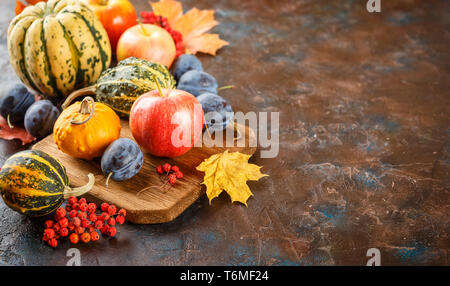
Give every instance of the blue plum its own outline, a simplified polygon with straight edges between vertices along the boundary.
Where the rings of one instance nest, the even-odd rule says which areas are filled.
[[[202,71],[192,70],[183,74],[178,82],[177,89],[183,90],[188,92],[196,97],[203,93],[209,92],[210,93],[217,93],[218,84],[215,78],[211,75]]]
[[[184,54],[180,56],[179,56],[173,65],[171,69],[171,72],[177,82],[178,82],[182,75],[191,70],[203,71],[203,67],[201,62],[198,59],[198,58],[193,55],[188,54]]]
[[[3,95],[0,99],[0,114],[7,120],[9,116],[9,123],[19,123],[23,122],[25,114],[28,108],[35,102],[34,95],[28,91],[28,89],[22,84],[16,84]]]
[[[25,113],[24,122],[25,129],[33,136],[39,139],[43,138],[51,133],[53,129],[54,124],[58,117],[60,113],[57,107],[52,104],[50,100],[41,100],[32,104]]]
[[[225,99],[218,95],[213,93],[203,93],[196,98],[202,106],[203,111],[205,115],[205,121],[208,129],[211,133],[225,129],[230,123],[233,118],[233,111],[231,106]]]
[[[101,160],[101,168],[104,175],[107,176],[116,181],[123,181],[131,178],[139,172],[143,164],[143,154],[138,145],[134,141],[127,138],[119,138],[109,145],[105,151]]]

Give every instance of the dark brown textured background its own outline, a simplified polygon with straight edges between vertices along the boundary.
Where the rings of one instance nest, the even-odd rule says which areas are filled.
[[[206,70],[217,78],[220,85],[234,84],[238,88],[221,92],[230,102],[236,111],[264,111],[280,113],[280,153],[276,159],[261,159],[258,150],[251,162],[264,166],[263,171],[271,176],[249,184],[254,194],[247,207],[232,203],[225,193],[209,205],[207,198],[202,197],[175,221],[160,225],[123,225],[117,238],[79,246],[82,265],[366,265],[368,248],[380,248],[382,265],[448,265],[449,237],[450,105],[450,1],[382,1],[382,12],[370,14],[366,10],[366,1],[278,1],[204,0],[199,1],[183,1],[185,10],[194,7],[216,10],[216,18],[222,23],[213,30],[232,44],[220,50],[216,57],[200,56]],[[65,265],[70,244],[65,242],[55,250],[41,243],[42,221],[29,219],[14,212],[0,202],[0,265]],[[6,46],[6,30],[14,12],[14,1],[0,1],[0,50],[1,86],[17,79],[9,64]],[[18,141],[8,142],[0,139],[0,163],[13,153],[24,148]],[[134,0],[137,10],[149,9],[147,2]]]

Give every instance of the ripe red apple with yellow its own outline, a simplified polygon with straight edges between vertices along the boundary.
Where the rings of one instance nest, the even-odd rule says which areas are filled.
[[[118,62],[129,57],[134,57],[165,65],[170,68],[176,56],[176,49],[175,44],[170,34],[164,29],[156,25],[150,24],[139,24],[126,30],[120,38],[117,47],[117,53],[116,51]]]
[[[184,91],[175,89],[158,89],[154,90],[142,95],[136,100],[131,109],[129,119],[129,123],[132,134],[137,143],[145,150],[151,154],[160,157],[166,157],[173,158],[182,155],[191,149],[202,134],[203,112],[201,105],[193,95]]]

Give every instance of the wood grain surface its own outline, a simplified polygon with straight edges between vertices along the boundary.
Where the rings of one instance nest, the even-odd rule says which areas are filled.
[[[233,152],[237,151],[248,154],[253,154],[257,147],[249,147],[255,138],[254,131],[246,126],[236,125],[235,129],[240,132],[232,132],[236,139],[232,141],[235,147],[206,147],[212,145],[211,137],[204,132],[202,147],[195,147],[182,156],[172,159],[154,157],[144,151],[144,162],[142,168],[138,174],[129,180],[118,182],[111,180],[106,187],[106,178],[102,173],[100,166],[100,158],[90,161],[74,158],[60,151],[55,144],[51,135],[35,144],[32,148],[43,151],[57,158],[66,168],[70,181],[70,186],[80,186],[87,183],[87,173],[93,173],[95,177],[95,184],[91,191],[85,195],[88,200],[98,203],[107,202],[127,210],[127,220],[140,224],[162,223],[173,220],[201,196],[205,191],[202,183],[204,173],[195,169],[203,160],[214,154],[228,150]],[[167,177],[156,173],[155,167],[166,162],[178,165],[184,176],[173,185],[166,183]],[[133,139],[127,120],[121,120],[122,128],[121,137]],[[233,129],[232,124],[228,128]],[[226,138],[222,140],[225,144]]]

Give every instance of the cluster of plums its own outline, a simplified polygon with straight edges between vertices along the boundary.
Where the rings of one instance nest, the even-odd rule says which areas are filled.
[[[176,61],[172,67],[171,72],[177,82],[177,89],[186,91],[195,96],[201,105],[205,116],[205,121],[208,128],[211,133],[225,129],[230,123],[233,118],[233,113],[231,105],[223,98],[217,94],[218,88],[217,80],[211,75],[204,71],[201,62],[194,55],[182,54]]]
[[[7,91],[7,93],[0,98],[0,115],[4,117],[8,122],[12,126],[16,124],[23,124],[28,133],[39,140],[52,133],[54,124],[60,113],[57,107],[53,105],[51,101],[47,100],[42,100],[35,102],[34,95],[22,84],[17,84]]]

